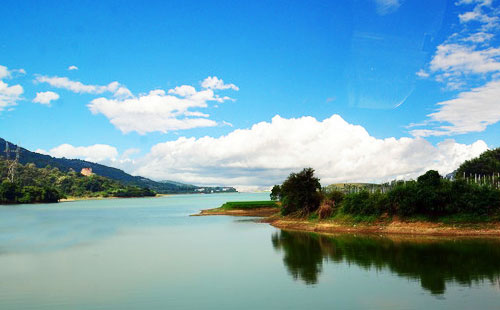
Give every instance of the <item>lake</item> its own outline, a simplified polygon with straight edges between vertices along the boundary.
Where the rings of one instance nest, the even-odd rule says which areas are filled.
[[[228,194],[170,196],[155,198],[92,200],[51,204],[0,206],[0,309],[335,309],[500,309],[500,241],[493,239],[420,238],[347,235],[322,235],[284,231],[256,222],[249,218],[220,216],[189,217],[202,209],[217,207],[226,201],[267,199],[269,193],[232,193]]]

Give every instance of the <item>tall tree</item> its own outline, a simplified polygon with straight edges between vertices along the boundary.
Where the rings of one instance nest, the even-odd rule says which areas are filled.
[[[321,201],[321,193],[320,195],[321,185],[318,178],[314,176],[314,169],[310,168],[306,168],[298,173],[291,173],[289,176],[281,186],[282,215],[286,215],[289,214],[306,215],[318,209]]]

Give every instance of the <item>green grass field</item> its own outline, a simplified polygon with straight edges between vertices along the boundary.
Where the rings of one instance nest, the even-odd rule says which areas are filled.
[[[236,202],[227,202],[220,207],[220,209],[226,210],[243,209],[266,208],[277,208],[278,204],[274,201],[240,201]]]

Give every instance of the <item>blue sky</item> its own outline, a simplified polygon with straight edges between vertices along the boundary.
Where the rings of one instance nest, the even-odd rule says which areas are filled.
[[[499,84],[500,64],[498,2],[487,0],[436,1],[361,0],[357,1],[178,1],[141,1],[2,1],[0,27],[0,78],[0,136],[30,149],[58,156],[75,157],[97,161],[157,179],[173,179],[192,183],[266,187],[304,165],[313,166],[325,182],[361,180],[378,181],[396,177],[413,177],[428,168],[440,167],[442,173],[454,168],[460,160],[475,156],[486,148],[499,146]],[[353,172],[362,168],[375,171],[364,176]],[[265,129],[251,127],[260,122]],[[265,156],[267,148],[275,149]]]

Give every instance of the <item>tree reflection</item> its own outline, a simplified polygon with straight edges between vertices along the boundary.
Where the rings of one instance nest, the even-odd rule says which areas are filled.
[[[307,284],[314,284],[318,282],[318,276],[322,271],[323,263],[329,261],[336,263],[343,263],[354,264],[368,270],[374,268],[378,270],[387,269],[401,277],[420,280],[422,287],[434,294],[444,294],[446,287],[446,283],[453,282],[467,286],[485,280],[496,283],[500,282],[500,240],[485,239],[408,239],[349,235],[329,236],[307,233],[280,231],[272,236],[273,247],[278,250],[282,250],[284,255],[283,261],[293,278],[302,280]]]

